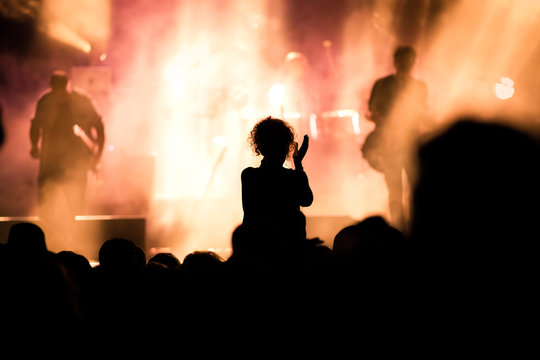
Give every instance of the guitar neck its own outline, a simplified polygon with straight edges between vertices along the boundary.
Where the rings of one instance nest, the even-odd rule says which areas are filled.
[[[83,142],[91,153],[95,155],[96,151],[97,146],[94,142],[81,127],[77,124],[76,123],[73,127],[73,131],[75,135],[79,137]]]

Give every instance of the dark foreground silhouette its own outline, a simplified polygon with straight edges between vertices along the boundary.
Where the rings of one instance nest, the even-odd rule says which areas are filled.
[[[225,260],[212,251],[196,251],[179,260],[171,253],[158,254],[147,260],[144,251],[128,239],[108,239],[99,250],[99,265],[93,268],[83,256],[67,251],[53,253],[47,250],[46,241],[39,227],[26,223],[14,225],[6,243],[0,247],[0,265],[2,280],[2,315],[4,326],[59,327],[67,338],[94,339],[121,333],[143,341],[174,338],[180,345],[189,346],[192,339],[227,339],[229,349],[243,348],[253,341],[262,341],[270,348],[293,344],[308,351],[320,348],[325,343],[341,344],[340,349],[353,347],[357,355],[376,345],[380,351],[415,352],[430,354],[462,354],[466,351],[515,355],[525,348],[531,333],[526,326],[531,321],[535,308],[537,274],[535,270],[539,229],[539,172],[540,146],[537,138],[508,126],[471,119],[463,119],[423,143],[419,153],[419,176],[412,203],[413,224],[410,236],[406,236],[381,217],[372,216],[342,229],[336,236],[331,249],[314,239],[304,239],[303,245],[287,248],[281,239],[264,236],[258,237],[244,223],[232,230],[233,255]]]

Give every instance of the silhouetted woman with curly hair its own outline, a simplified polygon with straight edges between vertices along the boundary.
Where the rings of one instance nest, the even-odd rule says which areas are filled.
[[[250,167],[243,170],[241,175],[242,187],[242,203],[244,212],[243,225],[262,242],[269,241],[272,237],[272,246],[284,251],[306,239],[305,217],[299,208],[310,206],[313,201],[313,194],[308,182],[308,178],[302,167],[302,160],[307,151],[309,140],[308,135],[304,136],[302,146],[298,150],[298,144],[295,140],[295,131],[286,121],[269,117],[258,122],[250,133],[249,140],[251,147],[256,154],[264,156],[258,168]],[[284,167],[284,161],[292,156],[295,170]]]

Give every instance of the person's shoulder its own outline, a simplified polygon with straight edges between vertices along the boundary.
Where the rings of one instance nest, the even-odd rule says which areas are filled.
[[[396,74],[389,74],[389,75],[382,77],[381,80],[386,81],[395,81],[397,78]]]
[[[87,90],[83,88],[76,86],[72,86],[71,89],[70,93],[76,96],[80,96],[89,97],[89,94]]]
[[[55,103],[54,97],[51,91],[49,90],[40,94],[37,101],[36,106],[36,112],[47,111],[48,111],[52,105],[53,107]]]
[[[50,98],[52,98],[52,93],[50,90],[50,89],[41,93],[38,97],[38,103],[41,103],[49,101]]]
[[[394,74],[389,74],[389,75],[382,77],[377,80],[378,83],[384,83],[397,80],[396,79],[396,75]]]
[[[71,91],[70,93],[73,99],[89,101],[91,100],[91,98],[89,94],[86,90],[76,87],[74,87]]]
[[[285,176],[290,178],[294,178],[301,177],[305,176],[305,172],[289,168],[283,168],[282,171],[283,176]]]
[[[257,172],[258,168],[250,167],[246,167],[248,168],[243,169],[241,173],[242,178],[243,177],[248,176]]]
[[[393,74],[391,74],[380,78],[376,80],[374,86],[386,86],[395,82],[396,82],[396,76]]]
[[[82,108],[83,109],[87,109],[92,108],[99,113],[99,107],[94,98],[86,91],[80,88],[73,88],[70,93],[71,99],[73,104]]]

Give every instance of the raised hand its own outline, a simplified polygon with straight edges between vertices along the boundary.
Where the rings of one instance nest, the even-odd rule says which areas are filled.
[[[293,159],[295,166],[296,169],[301,169],[303,168],[302,163],[302,161],[306,154],[309,146],[309,137],[306,133],[306,135],[304,135],[302,144],[301,145],[299,149],[298,147],[298,143],[295,144],[295,150],[293,155]]]
[[[39,150],[37,147],[32,147],[30,152],[30,156],[35,159],[39,159],[40,155],[40,151]]]

